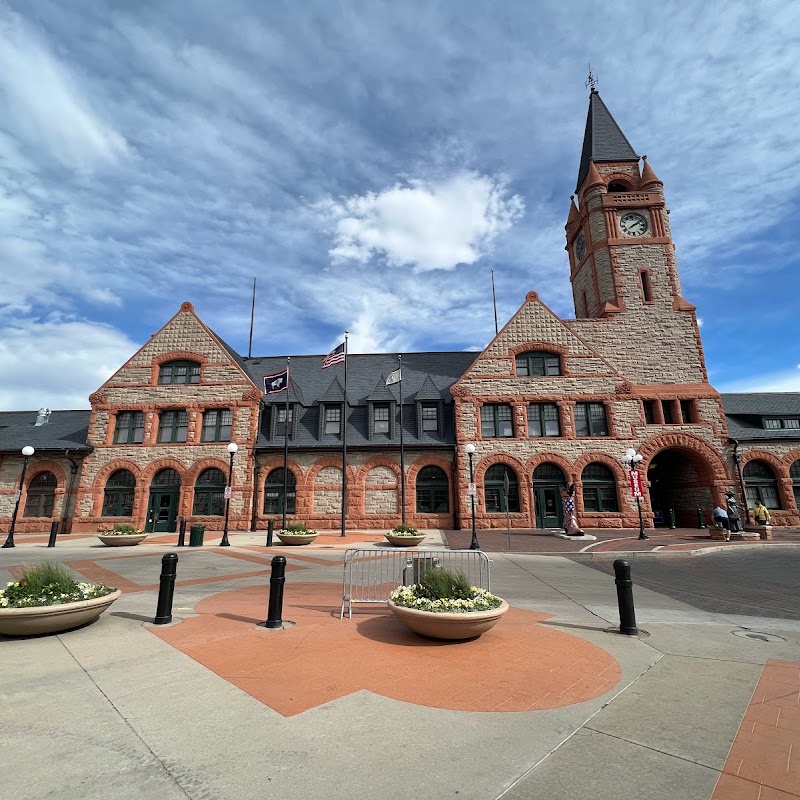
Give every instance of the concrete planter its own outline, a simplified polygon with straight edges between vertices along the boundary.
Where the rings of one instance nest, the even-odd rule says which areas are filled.
[[[411,630],[421,635],[431,638],[450,640],[463,640],[477,637],[492,628],[509,609],[508,603],[504,599],[498,608],[482,611],[463,613],[438,613],[418,610],[396,605],[391,600],[387,602],[391,611]]]
[[[97,538],[105,545],[110,546],[130,546],[137,545],[145,539],[146,539],[148,534],[143,533],[141,534],[107,535],[99,534]]]
[[[102,597],[62,604],[23,608],[0,608],[0,634],[15,636],[23,636],[66,631],[93,621],[117,599],[122,595],[121,590],[116,590],[112,593]]]
[[[390,533],[385,533],[384,536],[392,545],[400,547],[411,547],[419,544],[425,539],[425,534],[420,534],[412,536],[406,535],[397,535]]]
[[[275,535],[281,540],[281,542],[287,545],[302,545],[309,544],[317,538],[318,533],[308,534],[292,534],[294,535],[282,534],[277,531]]]

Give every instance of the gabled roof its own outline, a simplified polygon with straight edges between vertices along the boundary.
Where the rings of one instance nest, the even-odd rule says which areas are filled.
[[[590,169],[590,162],[638,162],[639,158],[597,92],[593,90],[590,96],[588,113],[576,189],[580,189]]]
[[[344,401],[344,390],[337,376],[335,377],[324,394],[320,398],[320,402],[329,403],[340,403]]]
[[[90,416],[90,410],[69,410],[65,411],[52,411],[46,425],[35,426],[37,411],[0,412],[0,452],[19,454],[24,446],[30,445],[37,451],[61,451],[65,450],[89,452],[93,449],[86,443]]]
[[[373,391],[367,396],[367,401],[372,402],[396,402],[397,398],[393,394],[386,385],[386,379],[384,375],[381,376]]]
[[[415,401],[439,401],[441,398],[441,394],[432,381],[430,375],[427,375],[420,389],[416,394]]]

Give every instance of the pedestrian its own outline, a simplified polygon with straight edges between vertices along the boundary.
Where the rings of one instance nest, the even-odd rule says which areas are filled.
[[[738,511],[738,507],[734,492],[730,489],[726,494],[726,503],[729,522],[729,530],[732,532],[739,532],[741,529],[739,520],[741,519]]]
[[[756,503],[753,514],[757,524],[764,526],[770,525],[770,514],[768,510],[759,499]]]
[[[714,508],[712,517],[715,524],[717,524],[723,529],[725,541],[730,541],[730,524],[727,511],[720,506]]]

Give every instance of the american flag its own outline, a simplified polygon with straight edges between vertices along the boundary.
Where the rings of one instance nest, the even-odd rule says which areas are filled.
[[[323,359],[321,368],[324,369],[336,364],[341,363],[345,360],[346,356],[345,351],[345,343],[343,342],[335,348]]]

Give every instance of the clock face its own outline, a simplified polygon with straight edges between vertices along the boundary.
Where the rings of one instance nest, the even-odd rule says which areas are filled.
[[[580,262],[583,258],[585,254],[586,246],[584,234],[580,233],[576,239],[575,244],[575,253],[577,261]]]
[[[647,232],[648,226],[647,221],[644,216],[638,213],[627,213],[621,217],[619,225],[622,232],[627,236],[636,237],[640,236]]]

